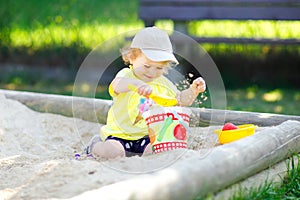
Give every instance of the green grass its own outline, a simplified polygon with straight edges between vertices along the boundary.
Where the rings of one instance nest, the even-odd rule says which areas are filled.
[[[0,31],[2,38],[2,44],[6,44],[11,48],[27,47],[34,51],[38,49],[47,47],[68,46],[78,44],[85,48],[92,49],[98,44],[123,32],[138,29],[143,27],[143,22],[138,19],[138,0],[127,1],[115,0],[90,0],[86,1],[82,0],[65,0],[61,1],[55,0],[52,1],[48,0],[43,1],[31,0],[25,3],[21,0],[9,1],[1,0],[0,5]],[[245,37],[268,37],[291,38],[300,38],[300,22],[296,21],[291,22],[281,21],[247,21],[237,22],[225,20],[227,21],[196,21],[189,24],[190,33],[195,35],[210,36]],[[173,23],[169,20],[162,20],[155,24],[159,27],[171,30],[173,29]]]
[[[7,1],[0,0],[1,10],[1,14],[7,18],[0,20],[12,27],[17,27],[26,29],[30,29],[40,27],[46,27],[51,24],[54,25],[66,26],[66,28],[75,27],[79,27],[85,24],[95,24],[108,23],[113,24],[120,23],[125,24],[136,23],[135,20],[137,17],[137,0],[134,0],[126,2],[118,0],[100,0],[102,1],[94,0],[48,0],[42,1],[34,0],[30,0],[25,3],[21,0]]]
[[[122,32],[141,28],[143,24],[140,22],[136,22],[137,16],[137,1],[101,0],[102,1],[92,0],[86,1],[82,0],[44,1],[30,0],[25,3],[19,0],[13,1],[0,1],[0,32],[2,36],[1,41],[2,45],[12,49],[16,49],[20,48],[33,53],[41,49],[50,48],[73,47],[87,49],[92,49],[98,44]]]
[[[300,32],[300,21],[265,21],[261,20],[255,21],[236,21],[224,20],[222,21],[197,21],[189,23],[189,30],[191,34],[196,35],[222,36],[229,37],[255,37],[276,38],[299,38]]]
[[[64,18],[58,15],[48,24],[42,26],[40,22],[35,22],[38,24],[33,26],[29,29],[28,27],[15,24],[11,24],[10,37],[10,45],[13,47],[29,47],[35,50],[48,46],[70,46],[75,43],[80,43],[84,48],[93,49],[96,45],[121,33],[142,28],[143,26],[142,22],[140,21],[134,23],[129,21],[125,23],[112,23],[109,21],[97,21],[93,20],[88,23],[80,23],[76,18],[69,21],[67,18],[65,23]],[[196,35],[209,36],[243,37],[263,37],[296,38],[300,38],[300,22],[287,22],[265,21],[256,24],[256,31],[252,31],[253,22],[234,22],[230,21],[224,22],[208,22],[198,25],[198,23],[194,24],[195,28],[201,28],[202,31],[196,31]],[[156,26],[167,29],[173,29],[173,23],[170,21],[161,21]],[[224,33],[219,29],[213,28],[216,26],[220,26],[222,23],[222,29],[229,30]],[[213,45],[203,45],[208,49],[213,48]],[[234,29],[239,29],[239,31],[235,33]],[[271,30],[268,26],[274,27]],[[280,26],[276,24],[278,24],[283,24]],[[214,30],[220,30],[217,32]]]
[[[300,198],[300,163],[295,164],[295,158],[291,158],[291,164],[287,164],[287,173],[285,177],[284,176],[281,183],[275,182],[266,182],[260,186],[256,188],[250,188],[246,193],[245,189],[240,189],[229,199],[232,200],[255,200],[253,199],[259,200],[263,199],[265,200],[269,199],[270,200],[290,200],[295,199],[295,200]],[[299,161],[299,154],[298,156],[297,155]]]
[[[240,89],[231,89],[226,92],[227,98],[227,109],[232,110],[239,110],[259,112],[273,113],[293,115],[300,115],[300,91],[296,89],[279,88],[269,89],[263,88],[259,88],[256,86]]]

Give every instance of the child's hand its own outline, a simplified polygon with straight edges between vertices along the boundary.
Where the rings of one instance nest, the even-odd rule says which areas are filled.
[[[146,96],[146,97],[150,95],[152,93],[152,89],[151,86],[150,86],[147,84],[141,84],[143,85],[139,86],[137,90],[138,94],[143,95],[141,96]]]
[[[198,78],[194,80],[190,88],[191,88],[191,89],[195,95],[197,95],[201,92],[204,92],[206,89],[206,85],[204,79],[200,77],[198,77]]]

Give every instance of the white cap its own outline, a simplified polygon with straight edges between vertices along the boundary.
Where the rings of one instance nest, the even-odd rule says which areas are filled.
[[[177,64],[179,63],[175,57],[173,53],[172,45],[168,35],[166,32],[154,26],[155,27],[148,27],[141,30],[137,33],[133,39],[130,47],[133,48],[137,48],[141,49],[141,50],[147,58],[153,61],[159,62],[162,61],[168,61],[173,62]]]

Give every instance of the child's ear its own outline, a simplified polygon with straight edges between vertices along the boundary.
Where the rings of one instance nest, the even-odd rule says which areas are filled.
[[[131,53],[130,54],[128,57],[128,58],[130,65],[132,65],[135,59],[135,55]]]
[[[129,64],[132,65],[133,63],[133,59],[131,58],[129,58]]]
[[[133,65],[133,61],[134,63],[136,59],[136,56],[132,55],[129,57],[129,62],[132,66]]]

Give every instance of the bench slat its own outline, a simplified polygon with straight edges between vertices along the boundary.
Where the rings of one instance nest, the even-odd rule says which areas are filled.
[[[164,19],[174,20],[174,29],[188,34],[187,31],[187,22],[193,20],[300,20],[300,0],[140,0],[139,14],[139,18],[143,20],[146,26],[153,26],[157,20]],[[300,45],[300,39],[296,38],[295,39],[261,38],[237,38],[215,37],[193,37],[198,43],[246,43],[269,44],[279,44]]]
[[[140,8],[139,17],[143,20],[156,20],[161,19],[184,20],[182,21],[191,20],[195,20],[212,19],[221,20],[225,19],[236,20],[300,20],[300,7],[286,9],[282,7],[188,7],[184,6],[180,7],[167,6],[165,7],[149,6],[145,7],[141,6]]]

